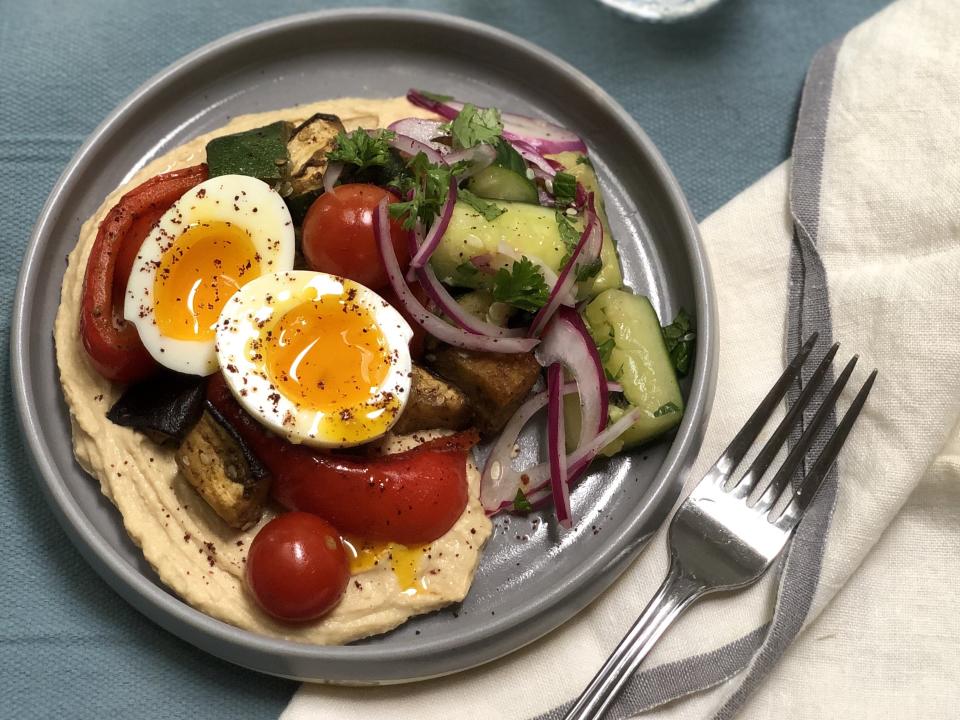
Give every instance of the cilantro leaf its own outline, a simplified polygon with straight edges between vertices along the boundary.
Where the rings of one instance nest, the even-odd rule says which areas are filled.
[[[514,261],[511,269],[501,268],[494,275],[492,291],[493,296],[496,301],[506,303],[530,312],[535,312],[547,303],[549,295],[549,289],[545,282],[542,272],[527,257],[523,257],[519,260]]]
[[[407,170],[411,178],[404,182],[404,194],[412,192],[412,197],[405,201],[391,204],[389,210],[391,217],[402,220],[403,229],[410,230],[414,228],[417,219],[421,220],[425,227],[429,227],[445,202],[451,179],[451,168],[432,164],[422,151],[408,161]]]
[[[610,355],[615,346],[614,338],[610,337],[603,342],[598,344],[597,347],[600,359],[602,364],[606,364],[610,357]]]
[[[498,138],[493,143],[496,150],[496,156],[493,164],[508,170],[515,172],[520,175],[527,176],[527,166],[522,156],[515,150],[511,144],[502,138]]]
[[[501,207],[490,201],[483,199],[466,189],[463,189],[458,192],[457,198],[467,203],[483,216],[485,220],[490,221],[498,217],[507,211],[506,208]]]
[[[654,417],[660,417],[668,414],[680,412],[680,410],[678,406],[672,402],[667,402],[667,403],[659,407],[653,414]]]
[[[573,251],[579,241],[581,233],[574,227],[564,212],[558,210],[556,213],[556,219],[561,239],[567,247],[568,254]]]
[[[480,270],[469,260],[463,262],[456,266],[450,278],[445,278],[444,282],[451,285],[467,287],[477,287],[480,283]]]
[[[380,129],[371,135],[362,129],[358,129],[348,134],[342,131],[337,136],[335,149],[327,153],[328,162],[338,162],[355,166],[359,169],[363,169],[375,166],[386,166],[392,162],[393,157],[389,143],[396,135],[393,131]]]
[[[576,160],[576,164],[581,164],[586,165],[592,169],[593,167],[592,163],[589,157],[585,155],[579,155]]]
[[[566,207],[571,205],[575,202],[577,181],[574,175],[559,170],[555,175],[552,181],[553,193],[555,201],[557,207]]]
[[[603,264],[602,259],[598,256],[589,263],[583,264],[578,267],[576,273],[576,282],[582,282],[588,280],[596,276],[601,271]]]
[[[481,143],[492,143],[501,136],[503,125],[499,111],[495,108],[479,108],[467,102],[456,117],[448,125],[448,130],[453,140],[454,147],[461,149],[469,148]]]
[[[521,489],[518,488],[513,504],[514,508],[517,512],[526,513],[530,512],[534,509]]]
[[[683,377],[689,372],[696,340],[696,333],[693,327],[692,320],[686,310],[681,309],[672,323],[662,328],[662,332],[665,344],[678,377]]]

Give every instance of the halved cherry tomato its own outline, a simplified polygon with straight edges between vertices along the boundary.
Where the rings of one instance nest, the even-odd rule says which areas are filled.
[[[93,366],[102,376],[111,381],[127,383],[149,377],[159,367],[143,346],[135,327],[122,318],[123,298],[130,272],[145,237],[166,210],[188,190],[206,179],[208,174],[206,165],[195,166],[155,176],[124,195],[102,221],[88,259],[84,279],[79,326],[82,341]]]
[[[258,532],[249,548],[245,569],[247,585],[258,604],[268,614],[285,621],[302,621],[315,619],[330,611],[341,599],[350,575],[348,559],[336,529],[317,515],[300,512],[290,512],[275,517]]]
[[[310,207],[303,222],[302,249],[310,269],[347,277],[374,290],[385,288],[389,282],[380,258],[372,225],[373,212],[383,197],[388,196],[391,203],[400,201],[397,196],[375,185],[358,183],[337,186],[332,191],[323,193]],[[407,235],[398,221],[390,222],[391,237],[401,268],[405,271],[409,261]]]
[[[446,533],[462,514],[467,502],[466,462],[469,451],[480,439],[476,431],[468,431],[430,441],[406,452],[377,457],[363,457],[324,453],[305,446],[292,444],[268,432],[235,401],[221,374],[211,376],[207,389],[207,398],[267,468],[272,477],[271,494],[284,507],[314,513],[328,520],[342,532],[378,541],[393,541],[408,545],[431,542]]]

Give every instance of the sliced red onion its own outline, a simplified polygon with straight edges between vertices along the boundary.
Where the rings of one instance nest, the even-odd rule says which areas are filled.
[[[525,334],[523,328],[505,328],[483,320],[466,311],[452,296],[438,279],[432,267],[428,264],[416,269],[415,276],[420,285],[438,309],[456,325],[462,329],[473,334],[482,335],[490,337],[521,337]],[[418,238],[423,235],[422,226],[418,221],[415,232],[410,234],[411,255],[419,244]]]
[[[522,404],[510,419],[491,448],[481,476],[481,501],[487,513],[492,513],[511,505],[515,499],[517,490],[521,489],[521,479],[523,474],[514,469],[511,462],[514,448],[523,429],[532,417],[548,403],[547,391],[543,391],[529,398]],[[563,385],[563,395],[570,394],[577,391],[577,383],[569,382]],[[619,383],[607,382],[607,392],[622,392],[622,387]]]
[[[585,212],[586,223],[583,232],[568,261],[561,271],[557,283],[550,294],[547,302],[535,315],[529,330],[529,335],[534,338],[542,332],[561,304],[575,296],[574,289],[576,282],[577,269],[583,264],[592,261],[597,255],[602,244],[602,228],[591,206]]]
[[[451,176],[446,199],[438,215],[434,220],[422,244],[420,244],[410,261],[408,273],[408,279],[412,279],[417,269],[424,266],[438,246],[449,223],[457,197],[458,189],[457,180]]]
[[[586,445],[577,449],[566,457],[568,476],[572,478],[578,476],[586,469],[603,447],[615,440],[634,424],[643,415],[643,408],[632,408],[613,424],[597,435]],[[547,486],[551,483],[549,463],[542,463],[520,475],[526,482],[518,483],[517,489],[522,490],[528,502],[536,507],[544,500],[552,496],[552,488]],[[516,496],[515,489],[509,502],[505,501],[492,512],[513,508],[513,500]],[[491,509],[484,503],[487,513],[491,515]]]
[[[569,370],[577,386],[580,399],[581,425],[578,447],[583,446],[606,426],[608,418],[608,400],[606,375],[595,344],[579,314],[571,308],[561,307],[546,332],[536,354],[538,360],[542,366],[547,367],[560,363]]]
[[[388,141],[389,145],[404,154],[414,156],[419,153],[423,153],[429,162],[436,165],[444,165],[443,155],[432,146],[428,144],[407,136],[399,134],[395,134],[394,138]]]
[[[471,163],[465,170],[457,175],[458,179],[461,180],[468,178],[492,164],[496,157],[496,151],[491,145],[485,144],[479,144],[467,149],[447,153],[443,158],[447,165],[451,166],[458,162],[466,160]]]
[[[324,192],[331,192],[334,188],[338,179],[342,173],[344,168],[344,164],[339,162],[328,163],[328,164],[324,171],[323,182]]]
[[[461,348],[486,352],[513,353],[530,352],[539,341],[531,338],[491,337],[470,333],[451,325],[427,310],[412,293],[403,276],[391,239],[389,228],[388,198],[384,196],[373,215],[373,227],[382,263],[394,292],[407,311],[410,317],[429,333],[440,340]]]
[[[449,150],[449,146],[436,142],[436,138],[444,134],[441,128],[442,123],[437,120],[411,117],[396,121],[390,124],[387,129],[391,130],[398,134],[403,135],[427,145],[439,152],[443,153]]]
[[[572,528],[572,515],[571,511],[564,436],[564,419],[562,403],[563,369],[562,363],[557,362],[550,365],[547,372],[548,415],[547,428],[548,464],[550,471],[551,489],[558,521],[562,527],[568,529]]]
[[[578,151],[587,154],[587,147],[581,138],[567,129],[545,120],[501,111],[501,117],[504,126],[503,137],[511,142],[519,141],[527,144],[541,154],[547,154],[568,151]],[[448,119],[455,119],[465,104],[456,100],[444,101],[435,100],[425,96],[420,90],[412,89],[407,92],[407,99],[415,105],[432,111]]]
[[[544,176],[551,178],[556,174],[556,170],[546,158],[538,152],[536,148],[521,140],[515,140],[510,143],[513,148],[529,163],[539,169]]]
[[[469,261],[472,265],[485,274],[494,274],[497,270],[492,266],[492,262],[496,255],[489,253],[485,253],[470,258]]]
[[[555,201],[552,195],[542,188],[538,188],[538,202],[541,206],[550,207],[555,207]]]

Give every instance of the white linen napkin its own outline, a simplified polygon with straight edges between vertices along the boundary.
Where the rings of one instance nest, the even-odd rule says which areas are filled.
[[[861,360],[840,403],[841,412],[872,367],[881,371],[876,386],[834,470],[800,529],[780,572],[739,594],[707,597],[670,628],[608,715],[672,718],[956,718],[960,689],[960,426],[960,69],[960,3],[949,0],[900,0],[816,54],[805,86],[793,157],[706,219],[701,228],[717,289],[720,333],[717,395],[701,453],[687,480],[694,485],[776,378],[803,336],[820,331],[819,355],[834,341],[842,342],[837,364],[857,352]],[[301,687],[283,715],[284,720],[366,718],[370,720],[481,717],[515,720],[562,718],[563,708],[584,687],[659,585],[667,568],[663,530],[616,585],[560,630],[507,658],[466,673],[413,685],[373,688]]]

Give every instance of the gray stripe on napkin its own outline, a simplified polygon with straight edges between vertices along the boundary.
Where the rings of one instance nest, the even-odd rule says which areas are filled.
[[[842,43],[840,39],[821,49],[814,57],[804,87],[793,148],[790,199],[791,212],[794,222],[794,240],[789,271],[789,297],[786,357],[794,357],[804,339],[815,331],[819,332],[818,353],[821,357],[834,341],[825,268],[816,247],[820,221],[820,203],[824,153],[836,60]],[[837,495],[837,473],[834,465],[801,523],[789,548],[780,580],[777,604],[769,630],[743,678],[716,715],[714,720],[727,720],[733,717],[782,656],[803,626],[819,582],[823,554]],[[835,414],[831,410],[801,469],[805,475],[809,458],[815,458],[836,426]],[[789,403],[795,402],[804,384],[802,379],[788,394]],[[811,402],[808,410],[803,413],[803,426],[810,422],[818,402]],[[834,382],[834,373],[829,369],[824,380],[822,395]],[[787,441],[792,448],[802,430],[798,428]]]
[[[773,621],[712,652],[653,667],[630,678],[606,717],[612,720],[630,717],[696,692],[707,690],[749,669],[715,716],[715,720],[727,720],[735,715],[752,692],[773,667],[800,630],[806,618],[819,581],[824,544],[836,500],[837,476],[833,467],[797,531],[784,563]],[[821,183],[825,141],[836,60],[843,38],[821,49],[814,58],[805,81],[793,147],[790,204],[795,227],[789,267],[786,357],[794,357],[804,339],[816,330],[820,335],[817,354],[821,357],[832,343],[832,326],[825,269],[816,247],[819,226]],[[811,457],[815,457],[835,427],[835,415],[831,412],[817,441],[812,446]],[[533,718],[537,720],[561,720],[573,701]],[[802,378],[788,393],[788,402],[795,402],[806,380]],[[787,440],[791,448],[799,438],[801,427]],[[823,384],[827,389],[834,380],[830,369]],[[803,413],[803,427],[811,420],[813,411]]]

